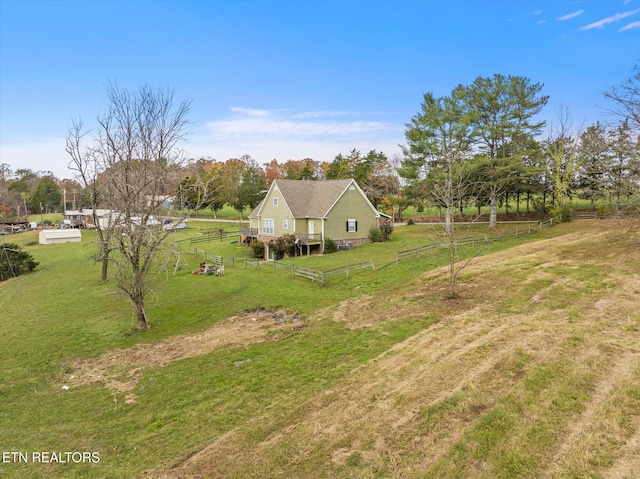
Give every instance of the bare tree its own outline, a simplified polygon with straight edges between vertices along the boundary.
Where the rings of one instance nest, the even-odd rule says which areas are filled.
[[[105,282],[108,278],[108,268],[111,250],[111,235],[114,231],[111,222],[114,216],[110,213],[105,217],[101,217],[98,210],[102,197],[106,198],[105,192],[100,192],[100,188],[105,189],[105,185],[100,181],[98,176],[103,164],[96,156],[96,151],[89,145],[83,143],[85,136],[89,133],[83,132],[83,122],[79,119],[75,119],[66,139],[66,150],[71,159],[69,167],[82,187],[85,200],[91,208],[93,225],[98,237],[96,252],[93,258],[102,264],[101,273],[101,281]]]
[[[449,254],[449,297],[457,297],[456,282],[457,276],[478,253],[465,261],[460,261],[457,237],[454,221],[454,210],[466,202],[473,196],[474,182],[468,160],[471,154],[472,134],[471,118],[465,102],[466,89],[459,85],[449,96],[437,98],[431,93],[425,94],[420,113],[414,116],[405,133],[408,143],[408,147],[403,148],[405,155],[415,164],[423,164],[425,171],[425,182],[428,186],[430,196],[440,205],[445,208],[445,221],[444,232]]]
[[[612,87],[605,93],[605,97],[613,104],[608,110],[618,117],[620,121],[614,133],[614,148],[616,160],[614,188],[616,192],[617,201],[619,205],[621,190],[625,190],[629,199],[635,198],[636,203],[640,195],[640,67],[640,63],[633,68],[631,76],[618,85]],[[628,175],[622,175],[624,169]]]
[[[608,110],[622,119],[628,119],[634,124],[636,128],[640,128],[640,65],[636,65],[633,70],[631,76],[620,84],[612,87],[605,93],[605,97],[612,102],[613,106]]]
[[[581,128],[574,132],[571,113],[567,107],[563,105],[559,108],[556,122],[551,124],[549,130],[547,138],[544,143],[545,151],[547,158],[547,173],[551,180],[555,202],[561,207],[569,197],[570,192],[576,181],[580,165],[579,139],[581,135]]]
[[[100,238],[103,248],[103,258],[108,258],[116,267],[115,277],[118,286],[133,303],[139,329],[148,328],[149,324],[145,308],[145,297],[148,291],[147,277],[156,264],[156,258],[170,232],[158,219],[162,212],[167,193],[167,183],[185,160],[178,144],[184,139],[190,102],[184,101],[174,107],[173,92],[168,89],[155,90],[145,85],[134,91],[125,90],[112,83],[107,86],[108,108],[107,113],[98,118],[98,132],[90,146],[85,146],[81,123],[75,122],[67,140],[67,150],[72,158],[71,167],[84,185],[95,185],[91,202],[96,212],[98,206],[109,210],[112,217],[111,225],[97,230],[109,233]]]

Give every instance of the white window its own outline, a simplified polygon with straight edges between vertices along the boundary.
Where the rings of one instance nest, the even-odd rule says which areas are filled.
[[[278,197],[273,197],[273,206],[278,206]]]
[[[284,219],[283,222],[283,228],[284,230],[288,230],[288,219]]]
[[[347,231],[350,232],[356,232],[357,230],[357,223],[356,219],[348,219],[347,224]]]
[[[262,233],[264,234],[273,235],[274,233],[274,220],[272,219],[263,219],[262,222]]]

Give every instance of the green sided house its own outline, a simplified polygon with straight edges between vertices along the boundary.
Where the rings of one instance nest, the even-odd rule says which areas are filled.
[[[340,249],[350,249],[357,245],[369,242],[368,233],[371,227],[378,226],[381,214],[376,210],[361,189],[353,179],[315,181],[278,179],[273,181],[264,199],[250,214],[250,227],[241,229],[242,240],[248,242],[255,240],[265,243],[265,257],[272,258],[268,243],[285,234],[295,234],[298,254],[309,254],[323,251],[325,239],[329,238],[335,241]]]

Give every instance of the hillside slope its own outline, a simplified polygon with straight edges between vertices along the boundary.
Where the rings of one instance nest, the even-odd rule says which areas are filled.
[[[329,317],[349,328],[366,328],[397,319],[435,317],[438,322],[349,373],[337,386],[295,406],[272,409],[224,435],[182,463],[168,470],[147,472],[144,477],[173,478],[202,477],[584,477],[632,478],[640,468],[640,235],[636,223],[592,222],[590,228],[475,259],[461,277],[461,299],[443,300],[447,272],[440,270],[424,275],[400,291],[381,296],[364,296],[318,313],[317,319]]]

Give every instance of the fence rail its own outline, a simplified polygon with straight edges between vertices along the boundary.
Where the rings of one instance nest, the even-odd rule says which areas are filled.
[[[188,250],[189,254],[194,254],[197,256],[202,255],[205,261],[216,265],[217,266],[221,266],[224,264],[224,260],[223,256],[213,255],[209,253],[204,250],[197,248],[191,248],[191,246]]]
[[[372,259],[362,262],[343,266],[325,271],[298,266],[293,264],[276,261],[268,261],[251,258],[224,258],[220,256],[210,254],[200,248],[189,247],[189,253],[203,256],[206,260],[219,266],[223,264],[228,267],[234,267],[242,265],[244,268],[253,267],[266,271],[278,272],[284,270],[291,275],[323,283],[334,277],[342,275],[348,278],[352,272],[369,268],[373,271],[380,270],[392,265],[396,265],[401,261],[417,258],[428,253],[436,253],[448,249],[450,243],[443,241],[434,241],[433,243],[409,250],[397,252],[395,261],[380,266],[376,269]],[[517,237],[522,235],[535,233],[553,225],[554,219],[550,218],[536,223],[525,224],[510,231],[501,230],[498,236],[490,237],[485,234],[475,236],[471,235],[456,239],[455,247],[473,246],[480,244],[485,244],[508,237]],[[198,239],[199,243],[207,239]]]

